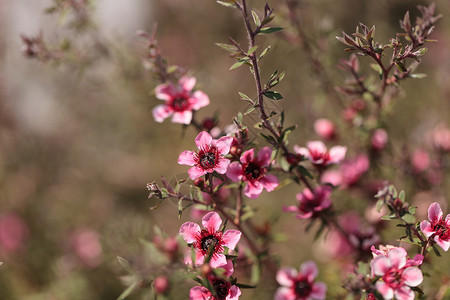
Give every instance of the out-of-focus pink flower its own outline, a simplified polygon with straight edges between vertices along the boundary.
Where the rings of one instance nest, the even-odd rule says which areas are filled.
[[[29,234],[29,231],[27,225],[23,219],[19,215],[12,213],[0,216],[0,251],[2,250],[6,253],[12,253],[20,249],[23,245]]]
[[[199,265],[204,263],[210,252],[211,252],[211,258],[210,263],[211,267],[216,268],[227,264],[225,255],[223,254],[224,246],[233,251],[241,236],[241,232],[237,230],[228,230],[224,233],[219,230],[222,222],[220,216],[215,212],[209,212],[203,217],[202,222],[204,229],[201,229],[198,224],[191,222],[184,223],[181,227],[179,233],[188,244],[193,244],[196,259],[194,264]],[[190,256],[186,256],[186,263],[190,263]]]
[[[397,250],[403,252],[405,256],[407,258],[405,266],[407,267],[412,266],[417,266],[422,264],[424,259],[423,255],[417,253],[413,259],[408,258],[407,253],[405,249],[401,247],[396,247],[392,245],[388,245],[384,246],[383,245],[379,245],[379,249],[376,249],[373,245],[371,248],[372,253],[373,257],[376,257],[380,255],[387,256],[390,251],[394,249],[399,249]]]
[[[214,296],[212,292],[205,287],[201,286],[197,286],[190,289],[190,300],[206,300],[204,299],[213,300],[237,300],[241,294],[240,290],[236,285],[232,285],[230,281],[219,277],[213,274],[208,274],[207,278],[215,292],[216,296]],[[224,277],[229,278],[233,274],[234,270],[233,264],[230,259],[226,265],[220,267],[225,269]]]
[[[276,280],[282,286],[277,291],[275,295],[275,300],[318,300],[325,299],[327,286],[322,282],[314,282],[318,274],[318,269],[313,261],[307,261],[301,265],[299,273],[298,271],[292,268],[287,267],[279,270],[276,276]]]
[[[192,117],[192,111],[197,110],[209,104],[210,101],[208,96],[201,91],[192,92],[197,80],[193,77],[182,77],[176,85],[171,83],[158,85],[155,89],[155,94],[158,99],[166,101],[166,103],[156,106],[153,110],[153,116],[156,122],[163,122],[168,117],[172,115],[172,123],[190,124]]]
[[[322,118],[321,119],[317,119],[314,124],[314,129],[318,136],[324,139],[328,140],[334,138],[336,134],[335,127],[332,121]]]
[[[168,278],[165,276],[158,276],[153,280],[153,284],[155,289],[155,291],[157,294],[161,294],[165,293],[168,289],[170,284]]]
[[[432,130],[431,135],[433,146],[437,149],[441,151],[449,152],[450,150],[450,130],[446,126],[441,124]]]
[[[102,259],[102,249],[97,232],[93,230],[89,229],[83,229],[75,233],[73,237],[73,247],[75,252],[77,256],[84,264],[90,268],[95,268],[101,263]]]
[[[340,226],[343,232],[334,229],[329,232],[324,244],[323,247],[324,252],[333,257],[340,257],[342,258],[355,257],[355,255],[365,256],[372,245],[379,245],[380,239],[373,226],[365,226],[358,214],[350,212],[340,216],[338,220]]]
[[[234,138],[230,137],[223,137],[217,140],[212,139],[211,135],[205,131],[201,131],[196,137],[195,142],[199,150],[197,151],[184,151],[179,155],[178,162],[179,164],[193,166],[188,172],[189,176],[193,180],[205,174],[214,172],[215,171],[224,175],[231,161],[223,157],[229,153],[231,144]]]
[[[444,219],[442,210],[439,203],[435,202],[430,205],[428,212],[428,217],[429,221],[425,220],[420,223],[421,230],[427,238],[431,239],[439,245],[444,251],[448,251],[450,247],[450,214],[447,215],[445,219]]]
[[[331,202],[330,197],[332,190],[332,188],[328,186],[320,186],[315,188],[313,193],[308,188],[304,189],[302,193],[297,194],[298,206],[292,206],[284,207],[283,211],[289,212],[293,212],[297,213],[297,218],[305,219],[315,217],[321,212],[331,206]]]
[[[269,192],[273,191],[279,184],[278,180],[273,174],[267,174],[267,168],[270,166],[272,150],[268,147],[264,147],[259,150],[257,157],[254,154],[254,148],[244,152],[240,158],[240,162],[235,162],[231,163],[226,174],[229,178],[235,182],[243,181],[247,183],[244,189],[244,194],[250,198],[255,199],[262,193],[263,187]]]
[[[388,141],[388,135],[386,131],[384,129],[380,128],[374,131],[372,136],[371,138],[371,142],[372,148],[379,151],[385,148],[386,145]]]
[[[425,151],[421,149],[416,149],[413,153],[411,160],[412,165],[413,169],[415,172],[419,173],[427,169],[430,165],[430,158],[429,154]]]
[[[414,300],[414,293],[410,287],[415,287],[421,284],[423,280],[423,275],[419,268],[415,266],[407,266],[406,263],[407,262],[406,251],[398,248],[393,249],[389,250],[386,256],[382,255],[377,256],[370,262],[372,273],[376,276],[380,276],[382,279],[376,282],[376,287],[378,291],[383,297],[385,299],[391,299],[394,297],[399,300]]]
[[[364,154],[360,154],[355,158],[346,160],[343,162],[338,170],[328,170],[323,173],[320,179],[322,184],[328,183],[336,186],[340,185],[343,187],[347,187],[352,185],[359,181],[359,180],[364,173],[368,171],[370,164],[368,157]]]
[[[307,147],[300,147],[296,145],[294,147],[294,151],[299,154],[305,157],[309,160],[314,164],[321,165],[327,165],[340,163],[345,157],[346,152],[348,147],[342,146],[336,146],[332,147],[329,151],[324,143],[320,141],[312,141],[307,143]]]

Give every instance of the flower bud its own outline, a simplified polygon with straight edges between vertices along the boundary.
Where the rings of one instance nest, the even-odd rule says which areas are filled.
[[[169,286],[169,280],[164,276],[159,276],[155,278],[153,284],[154,284],[155,292],[158,294],[162,294],[168,290]]]
[[[314,125],[314,129],[317,134],[322,138],[328,140],[334,138],[336,134],[334,124],[330,120],[321,118],[315,121]]]
[[[386,145],[388,141],[388,136],[387,132],[383,129],[379,128],[381,129],[376,129],[373,133],[372,137],[371,138],[371,145],[373,149],[379,151],[385,148]]]

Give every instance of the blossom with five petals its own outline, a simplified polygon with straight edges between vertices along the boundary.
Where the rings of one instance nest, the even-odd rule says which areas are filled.
[[[307,143],[307,147],[300,147],[297,145],[294,146],[294,151],[299,154],[305,157],[309,160],[314,164],[319,165],[327,165],[340,163],[345,157],[346,152],[348,147],[342,146],[334,146],[328,150],[326,146],[323,142],[319,141],[311,141]]]
[[[241,232],[237,230],[228,230],[224,233],[219,230],[222,222],[220,216],[215,212],[208,212],[202,219],[203,230],[198,224],[191,222],[187,222],[181,225],[179,233],[188,244],[192,244],[195,251],[195,264],[200,265],[204,263],[206,258],[210,256],[211,257],[210,262],[211,267],[216,268],[227,264],[226,258],[224,254],[224,247],[226,247],[230,250],[234,250],[241,236]],[[185,262],[190,263],[188,255]]]
[[[193,180],[205,174],[214,172],[215,171],[224,175],[231,161],[223,157],[229,153],[233,137],[223,137],[217,140],[213,139],[210,134],[205,131],[201,131],[196,137],[195,142],[199,150],[197,151],[184,151],[179,155],[178,162],[179,164],[193,166],[188,172],[189,176]]]
[[[186,77],[186,76],[179,79],[178,84],[167,83],[156,86],[155,91],[156,96],[158,99],[166,101],[166,103],[156,106],[152,111],[154,119],[158,122],[163,122],[168,117],[172,115],[172,123],[190,124],[192,119],[192,110],[197,110],[209,104],[210,102],[209,97],[202,91],[191,92],[196,83],[196,79],[193,77]]]
[[[432,238],[433,241],[441,247],[444,251],[448,251],[450,247],[450,214],[447,214],[446,218],[444,219],[442,210],[438,202],[433,202],[429,207],[428,211],[428,215],[429,221],[425,220],[420,223],[421,230],[427,238]]]

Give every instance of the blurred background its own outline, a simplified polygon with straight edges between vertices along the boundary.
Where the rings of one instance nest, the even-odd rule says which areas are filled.
[[[160,275],[167,271],[155,267],[145,253],[141,240],[154,241],[156,226],[169,236],[176,237],[181,223],[191,219],[188,210],[179,220],[176,202],[165,201],[158,210],[150,210],[157,200],[148,200],[147,182],[158,181],[162,174],[170,181],[186,177],[187,167],[176,164],[179,153],[194,147],[195,130],[171,122],[155,123],[150,110],[160,103],[152,92],[158,81],[142,65],[143,50],[135,34],[140,29],[150,31],[154,23],[158,23],[157,39],[163,55],[171,65],[181,65],[197,78],[197,88],[209,95],[212,104],[198,112],[199,119],[220,114],[219,128],[228,125],[237,113],[246,109],[246,104],[239,99],[238,90],[254,97],[255,91],[251,73],[244,67],[228,72],[234,60],[213,43],[226,41],[229,36],[246,45],[243,24],[237,11],[221,6],[210,0],[173,0],[83,1],[17,0],[0,2],[2,16],[0,22],[0,262],[0,299],[116,299],[126,287],[125,272],[116,257],[123,257],[144,276]],[[359,22],[376,26],[376,40],[385,43],[400,29],[398,20],[409,10],[413,21],[418,14],[417,5],[429,5],[428,1],[404,0],[339,0],[299,1],[298,12],[306,39],[291,38],[297,34],[287,19],[287,9],[284,1],[269,1],[276,13],[275,24],[285,28],[285,34],[257,38],[261,47],[271,44],[272,48],[261,64],[263,77],[267,78],[275,69],[286,72],[286,79],[276,88],[286,99],[268,106],[275,110],[286,109],[286,124],[299,124],[290,137],[292,144],[305,145],[306,141],[319,139],[313,129],[314,120],[325,117],[335,122],[340,138],[336,143],[350,146],[348,156],[355,157],[358,152],[351,146],[359,132],[343,120],[343,107],[317,74],[304,45],[311,45],[313,55],[320,60],[333,86],[343,84],[346,75],[336,67],[340,58],[349,58],[344,46],[335,39],[344,31],[352,33]],[[431,149],[433,129],[450,127],[450,30],[449,23],[450,7],[447,1],[437,1],[435,10],[443,16],[431,38],[439,41],[431,45],[418,71],[428,75],[423,79],[409,79],[402,83],[403,92],[395,100],[385,119],[390,143],[374,174],[364,182],[369,186],[372,179],[385,179],[406,190],[407,200],[420,208],[419,219],[426,217],[426,209],[431,202],[439,201],[445,212],[450,194],[448,169],[429,185],[418,187],[413,174],[392,167],[390,158],[417,149]],[[341,260],[319,251],[322,241],[313,242],[313,234],[303,234],[304,224],[293,216],[282,213],[281,206],[295,204],[295,196],[302,188],[293,183],[247,203],[258,210],[254,222],[263,227],[267,219],[274,233],[280,233],[272,249],[278,255],[281,265],[297,267],[308,258],[318,261],[320,272],[319,279],[330,284],[330,300],[341,292]],[[46,59],[30,56],[21,37],[41,37],[49,49],[59,49]],[[354,206],[361,212],[367,206],[359,200],[369,196],[338,191],[333,199],[341,211]],[[242,299],[271,299],[277,285],[271,282],[255,290],[244,290]],[[175,289],[168,299],[186,299],[193,281],[179,282],[174,279]],[[450,283],[450,259],[447,252],[441,257],[432,257]],[[424,286],[430,294],[437,293],[442,282],[435,281]],[[261,16],[266,1],[248,1]],[[142,299],[148,295],[144,286],[128,299]],[[382,237],[386,243],[395,243],[400,231]],[[251,127],[258,115],[249,115],[244,121]],[[250,128],[250,135],[256,137],[259,131]],[[363,70],[371,71],[361,58]],[[240,281],[249,281],[244,271]],[[180,242],[180,254],[185,251],[184,244]]]

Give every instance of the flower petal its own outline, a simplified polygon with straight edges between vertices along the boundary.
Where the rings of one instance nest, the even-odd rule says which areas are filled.
[[[199,149],[207,145],[211,145],[212,139],[211,135],[207,132],[205,131],[203,131],[199,133],[195,139],[195,143],[196,145]]]
[[[174,88],[171,84],[161,84],[155,87],[155,97],[161,100],[169,100],[173,98],[173,96],[176,92]]]
[[[434,240],[446,253],[449,250],[450,246],[450,239],[444,240],[439,237],[440,236],[435,236]]]
[[[278,288],[276,293],[275,296],[275,300],[295,300],[296,298],[296,296],[293,290],[289,288],[285,287],[281,287],[279,288]]]
[[[393,289],[389,287],[389,285],[384,282],[380,281],[376,282],[376,287],[378,291],[382,295],[384,299],[392,299],[394,295],[393,290]]]
[[[227,260],[227,261],[226,265],[221,266],[225,271],[224,275],[228,278],[229,277],[234,273],[234,266],[232,261],[231,260]]]
[[[229,300],[238,300],[240,295],[241,295],[241,290],[235,285],[234,285],[230,287],[229,294],[226,299]]]
[[[196,163],[194,159],[194,152],[192,151],[183,151],[179,156],[178,160],[178,164],[183,165],[185,165],[194,166]]]
[[[188,110],[180,112],[179,111],[175,112],[174,113],[172,117],[172,122],[174,123],[178,123],[187,125],[191,123],[192,117],[192,111]]]
[[[294,145],[294,150],[296,153],[301,155],[307,158],[307,159],[311,159],[310,154],[308,149],[304,147],[299,147],[298,145]]]
[[[180,78],[178,82],[181,87],[182,87],[184,91],[191,91],[194,87],[196,83],[196,79],[195,77],[191,77],[185,76],[181,78]]]
[[[389,270],[391,267],[391,263],[389,259],[389,258],[380,255],[380,256],[375,257],[370,263],[373,274],[377,276],[382,276],[386,274]]]
[[[189,294],[189,300],[199,300],[210,299],[210,298],[212,295],[210,291],[206,288],[202,286],[195,286],[191,288]]]
[[[200,91],[197,91],[193,93],[189,100],[191,107],[195,110],[197,110],[210,104],[210,100],[209,98],[204,92]]]
[[[172,109],[168,106],[164,104],[161,104],[152,109],[152,113],[155,120],[155,121],[160,123],[164,121],[164,119],[165,119],[173,113]]]
[[[201,168],[197,166],[194,166],[188,170],[189,178],[190,176],[191,180],[194,180],[198,178],[207,173],[207,171],[206,171]]]
[[[423,280],[423,275],[421,271],[418,267],[409,267],[404,270],[402,277],[404,283],[409,286],[413,287],[417,286],[421,284]]]
[[[227,264],[226,258],[224,254],[217,254],[213,255],[210,261],[210,264],[212,268],[216,268],[221,267]]]
[[[286,267],[279,270],[276,275],[276,279],[279,284],[286,287],[291,287],[293,284],[298,273],[297,272],[294,268]]]
[[[252,199],[256,199],[261,194],[263,190],[263,186],[260,182],[256,181],[254,182],[248,182],[244,189],[244,194],[248,197]]]
[[[345,157],[347,151],[347,147],[343,146],[335,146],[331,148],[329,152],[330,159],[326,164],[340,163]]]
[[[204,228],[208,229],[212,228],[216,231],[218,231],[220,228],[221,223],[222,225],[222,220],[217,212],[208,212],[202,219],[202,224]]]
[[[425,220],[420,223],[420,228],[423,233],[424,233],[427,238],[429,238],[434,232],[433,228],[431,226],[430,222],[429,222]]]
[[[260,181],[266,190],[269,192],[273,191],[279,184],[277,177],[271,174],[267,174],[261,178]]]
[[[231,145],[233,141],[233,138],[231,137],[225,136],[227,137],[222,137],[216,141],[216,146],[218,150],[221,155],[225,155],[229,153]]]
[[[428,216],[429,220],[433,223],[438,221],[442,218],[443,214],[443,213],[439,204],[440,203],[434,202],[429,207],[428,212]]]
[[[407,253],[405,249],[400,247],[395,247],[397,248],[391,249],[388,253],[388,257],[391,263],[391,266],[396,268],[399,269],[400,269],[404,267],[406,263]]]
[[[313,299],[322,300],[326,298],[326,293],[327,287],[325,283],[321,282],[317,282],[313,284],[312,290],[310,296]]]
[[[300,268],[300,272],[303,276],[307,276],[309,281],[311,282],[315,279],[318,274],[318,270],[316,264],[312,261],[307,261],[303,263]]]
[[[224,234],[222,238],[224,243],[224,246],[228,247],[230,250],[234,250],[236,246],[239,241],[241,236],[241,232],[237,230],[227,230]]]
[[[179,233],[188,244],[194,243],[197,240],[196,237],[200,232],[201,230],[199,225],[195,223],[191,222],[185,222],[180,228],[180,229]]]
[[[307,143],[307,147],[309,152],[315,152],[319,153],[323,155],[327,153],[327,148],[325,144],[323,142],[319,141],[311,141]]]
[[[219,173],[221,174],[225,174],[227,171],[228,167],[230,163],[230,161],[231,160],[220,157],[219,160],[218,164],[215,166],[214,170]]]
[[[254,149],[250,149],[250,150],[245,151],[240,158],[240,162],[243,164],[246,164],[252,162],[254,157]]]
[[[272,150],[271,148],[266,146],[266,147],[261,148],[258,153],[257,160],[260,166],[262,167],[266,167],[270,165],[271,160]]]
[[[400,300],[413,300],[414,298],[414,293],[409,287],[405,286],[402,286],[395,290],[395,299]]]
[[[231,179],[231,180],[235,182],[239,182],[242,178],[243,173],[241,164],[237,162],[234,162],[230,164],[226,173],[227,177]]]

